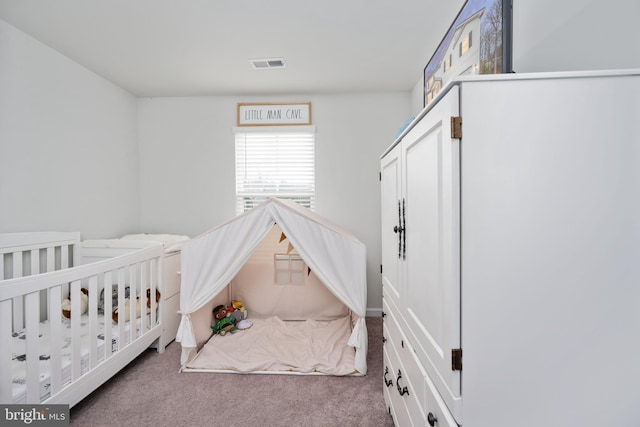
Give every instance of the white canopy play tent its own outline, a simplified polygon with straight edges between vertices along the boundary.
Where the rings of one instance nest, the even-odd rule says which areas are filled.
[[[333,295],[348,307],[355,319],[347,345],[355,348],[354,368],[360,376],[366,374],[367,334],[365,319],[367,294],[366,275],[366,246],[350,233],[311,211],[291,201],[276,199],[270,199],[257,207],[185,243],[182,247],[182,283],[180,297],[181,322],[176,339],[182,346],[182,366],[193,356],[198,345],[195,332],[198,327],[202,331],[202,322],[210,322],[210,317],[195,317],[194,313],[205,306],[215,297],[226,288],[273,226],[277,224],[306,264]]]

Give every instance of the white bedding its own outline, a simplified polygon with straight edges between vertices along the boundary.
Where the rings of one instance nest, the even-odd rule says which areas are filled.
[[[175,252],[180,250],[183,243],[190,239],[189,237],[184,235],[162,234],[130,234],[122,237],[121,240],[128,240],[151,241],[162,243],[165,248],[165,252],[168,253]]]
[[[13,403],[20,404],[26,403],[26,362],[25,358],[26,348],[25,331],[13,333],[12,348],[12,389]],[[49,321],[44,321],[40,323],[38,344],[40,361],[39,365],[40,375],[40,402],[50,396],[50,356]],[[62,346],[61,350],[62,368],[62,386],[69,384],[71,376],[71,356],[72,352],[71,323],[70,319],[62,319]],[[81,318],[81,373],[85,374],[89,369],[89,338],[88,315],[84,314]],[[98,315],[99,322],[97,340],[98,350],[97,361],[104,361],[104,315]],[[108,325],[112,327],[112,351],[118,350],[118,325],[112,323],[109,316]],[[129,341],[129,334],[130,326],[128,321],[125,325],[125,343]],[[141,319],[137,318],[137,330],[139,330]]]
[[[343,376],[354,373],[355,349],[346,343],[351,335],[351,322],[349,316],[331,321],[284,321],[277,317],[272,317],[265,319],[251,319],[253,326],[249,329],[223,336],[215,335],[206,343],[197,355],[186,367],[190,369],[219,371],[224,370],[244,373],[265,371],[278,372],[318,373]]]

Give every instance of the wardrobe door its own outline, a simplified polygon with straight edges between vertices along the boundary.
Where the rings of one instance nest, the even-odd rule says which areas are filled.
[[[396,306],[399,302],[401,288],[400,268],[402,244],[401,221],[399,207],[401,202],[400,187],[400,176],[401,172],[400,157],[401,148],[399,144],[381,160],[381,201],[382,209],[381,213],[382,259],[382,280],[386,295],[392,297]]]
[[[413,343],[414,350],[443,395],[448,395],[450,400],[460,396],[460,370],[452,370],[452,350],[460,348],[459,207],[459,140],[451,138],[451,117],[458,116],[458,88],[454,87],[420,122],[407,136],[402,143],[404,207],[406,245],[403,249],[406,254],[404,277],[405,287],[402,303],[403,315],[414,338]]]

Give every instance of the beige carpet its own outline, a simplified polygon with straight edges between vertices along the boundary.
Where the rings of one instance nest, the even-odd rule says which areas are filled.
[[[306,426],[341,427],[391,427],[393,423],[383,399],[382,388],[382,318],[366,318],[369,335],[368,374],[362,377],[189,373],[179,373],[180,344],[171,343],[163,354],[148,350],[132,363],[95,392],[71,409],[71,426],[162,426],[185,427],[189,426],[254,427]]]

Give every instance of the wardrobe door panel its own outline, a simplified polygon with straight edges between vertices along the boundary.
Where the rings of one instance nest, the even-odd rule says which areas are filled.
[[[456,86],[430,111],[403,141],[403,186],[405,197],[405,217],[406,257],[404,277],[403,315],[416,342],[418,357],[431,371],[442,394],[454,398],[460,396],[460,371],[452,370],[452,351],[460,346],[459,211],[459,139],[451,139],[451,118],[458,115],[458,90]]]
[[[381,216],[382,228],[381,232],[382,240],[382,276],[383,286],[398,305],[401,291],[401,281],[400,272],[402,235],[400,231],[401,211],[400,176],[401,172],[400,157],[400,146],[397,146],[381,160],[381,201],[382,205]]]

